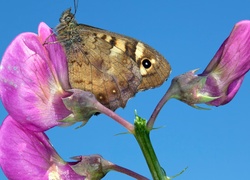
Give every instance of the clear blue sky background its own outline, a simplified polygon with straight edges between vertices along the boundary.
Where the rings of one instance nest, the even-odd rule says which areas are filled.
[[[206,66],[224,40],[229,34],[235,23],[244,19],[250,19],[250,0],[236,0],[222,1],[212,0],[208,1],[192,0],[178,0],[140,1],[126,0],[116,1],[80,1],[76,17],[78,22],[87,24],[134,37],[151,45],[165,56],[169,61],[173,70],[168,82],[159,88],[139,93],[129,101],[125,109],[119,109],[115,111],[130,122],[134,121],[134,110],[137,109],[139,115],[148,119],[154,108],[170,84],[172,78],[187,71],[197,68],[201,68],[201,72]],[[188,165],[189,169],[176,180],[219,180],[250,179],[250,121],[249,98],[249,75],[248,75],[236,97],[228,104],[219,108],[213,107],[208,111],[194,109],[181,102],[174,100],[168,102],[158,117],[155,127],[166,126],[151,133],[151,138],[161,164],[169,176],[176,174]],[[64,128],[53,128],[47,132],[52,143],[62,157],[66,160],[75,155],[101,154],[106,159],[151,178],[146,163],[138,146],[132,135],[115,135],[126,130],[111,119],[103,115],[92,118],[88,124],[82,128],[75,130],[75,126]],[[73,1],[46,0],[40,1],[24,0],[22,1],[2,1],[0,15],[1,19],[0,32],[0,55],[2,56],[5,50],[12,40],[20,33],[28,31],[37,32],[38,25],[42,20],[52,27],[56,26],[62,11],[73,6]],[[127,176],[116,172],[111,172],[103,179],[132,179]],[[7,113],[1,103],[0,108],[0,123],[4,119]],[[7,179],[0,170],[0,179]]]

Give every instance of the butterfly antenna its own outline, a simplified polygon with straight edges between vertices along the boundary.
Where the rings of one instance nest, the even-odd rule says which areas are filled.
[[[76,14],[78,7],[78,3],[79,1],[78,0],[74,0],[74,11],[75,9],[74,16]]]

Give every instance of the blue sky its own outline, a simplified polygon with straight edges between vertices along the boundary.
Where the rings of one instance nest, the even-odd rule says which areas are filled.
[[[141,1],[124,0],[120,1],[80,1],[76,17],[79,23],[83,23],[133,37],[147,43],[156,49],[169,60],[172,67],[172,72],[168,81],[158,88],[139,93],[129,101],[125,109],[119,109],[115,111],[130,122],[134,121],[134,110],[136,109],[139,115],[145,118],[149,118],[154,108],[169,86],[172,78],[187,71],[198,68],[202,71],[206,66],[224,40],[229,34],[235,23],[241,20],[250,19],[250,0],[239,0],[219,1],[177,0]],[[250,122],[249,97],[249,75],[247,75],[236,97],[227,105],[220,107],[213,107],[208,111],[194,109],[177,100],[170,100],[165,106],[158,117],[155,127],[165,126],[151,133],[151,139],[161,164],[169,176],[176,174],[188,165],[187,171],[175,179],[182,180],[218,180],[249,179],[250,155]],[[52,143],[62,157],[66,160],[73,156],[79,155],[100,154],[106,159],[142,174],[150,178],[150,174],[145,161],[137,144],[132,135],[114,135],[127,131],[111,119],[103,115],[92,118],[86,126],[76,130],[75,126],[64,128],[59,127],[51,129],[47,133]],[[26,0],[22,1],[5,1],[1,2],[0,53],[1,57],[10,42],[21,32],[37,32],[38,24],[42,21],[46,22],[51,28],[56,26],[62,11],[73,6],[73,1],[46,0],[40,1]],[[104,179],[130,179],[128,176],[111,171]],[[8,114],[0,103],[0,123]],[[0,179],[6,179],[2,171],[0,171]]]

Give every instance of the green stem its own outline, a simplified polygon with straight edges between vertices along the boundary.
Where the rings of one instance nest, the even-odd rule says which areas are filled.
[[[136,115],[135,124],[134,122],[135,128],[134,135],[141,149],[146,160],[148,166],[150,170],[152,176],[154,180],[164,180],[168,179],[164,171],[161,167],[158,160],[151,143],[149,135],[150,131],[147,127],[146,124],[146,120],[143,119]]]

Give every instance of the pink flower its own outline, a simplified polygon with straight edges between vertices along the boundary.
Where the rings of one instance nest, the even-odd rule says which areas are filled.
[[[10,116],[7,116],[0,128],[0,166],[7,178],[16,180],[31,179],[47,180],[51,179],[70,180],[99,179],[103,178],[109,171],[113,170],[124,173],[137,179],[148,179],[134,172],[110,162],[106,160],[99,155],[81,156],[74,156],[74,162],[65,162],[57,153],[50,143],[48,138],[44,132],[34,132],[26,128],[21,124]]]
[[[176,98],[192,106],[196,106],[193,104],[201,103],[205,103],[210,105],[217,106],[223,105],[231,101],[238,91],[244,78],[245,74],[249,71],[250,67],[250,21],[242,21],[236,24],[232,31],[230,35],[223,43],[205,70],[200,74],[198,76],[194,74],[196,70],[186,73],[180,76],[175,77],[173,80],[169,91],[172,97]]]
[[[3,104],[11,116],[22,124],[27,128],[34,131],[43,131],[55,126],[63,124],[64,123],[58,121],[68,116],[70,112],[63,104],[62,98],[66,97],[70,94],[65,91],[70,87],[68,82],[67,63],[65,54],[60,44],[61,43],[56,43],[56,37],[45,23],[40,23],[38,30],[38,35],[31,33],[24,33],[17,36],[7,49],[3,57],[0,68],[0,94]],[[45,41],[55,42],[43,45]]]
[[[225,104],[231,101],[238,91],[244,78],[245,74],[249,71],[250,65],[250,21],[242,21],[236,24],[232,31],[230,35],[224,42],[219,49],[212,60],[207,67],[200,76],[206,76],[207,78],[206,82],[203,88],[203,91],[214,97],[217,96],[217,99],[207,103],[211,105],[217,106]]]
[[[73,170],[70,164],[67,163],[62,160],[51,145],[47,136],[42,132],[34,132],[29,130],[22,126],[19,122],[15,120],[9,115],[4,121],[0,129],[0,165],[3,171],[8,178],[17,180],[30,179],[48,180],[49,179],[76,180],[84,180],[86,176],[80,175]]]

